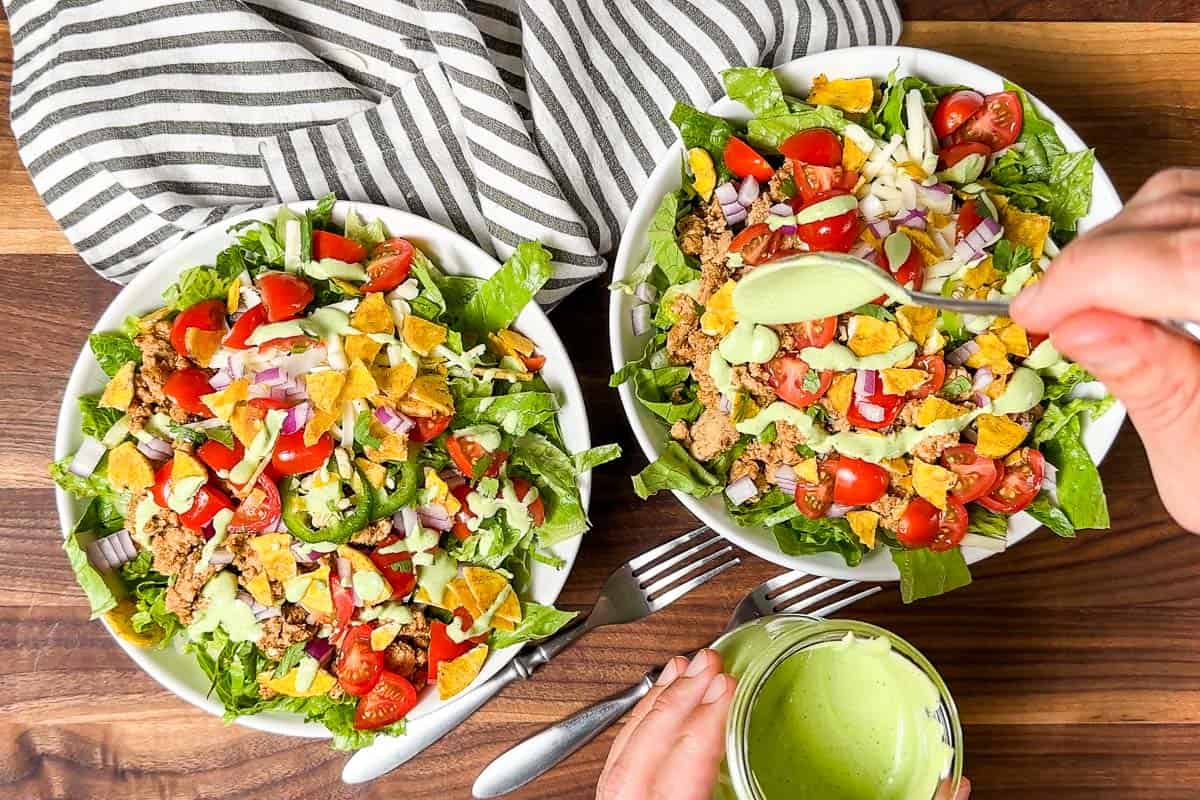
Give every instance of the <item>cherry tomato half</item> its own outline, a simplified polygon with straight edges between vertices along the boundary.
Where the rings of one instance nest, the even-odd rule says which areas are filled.
[[[312,245],[313,257],[318,260],[325,258],[330,258],[349,263],[359,263],[367,256],[366,248],[352,239],[327,231],[317,230],[312,233]]]
[[[811,519],[816,519],[824,517],[833,502],[835,480],[834,476],[829,470],[825,462],[820,462],[818,468],[819,482],[815,484],[805,481],[797,481],[794,497],[795,504],[802,514]]]
[[[798,132],[786,139],[779,147],[780,152],[786,157],[803,163],[829,167],[841,166],[843,151],[841,139],[834,131],[824,128],[809,128]]]
[[[983,221],[983,216],[979,213],[976,200],[972,199],[965,202],[961,208],[957,217],[956,224],[956,240],[960,241]]]
[[[988,146],[993,153],[1013,144],[1019,136],[1023,127],[1023,109],[1019,96],[1014,92],[1006,91],[989,95],[984,98],[984,104],[956,130],[951,138],[953,143],[970,142],[979,142]]]
[[[416,424],[414,429],[410,431],[409,438],[416,442],[428,442],[435,438],[447,429],[452,419],[450,415],[430,417],[419,417],[415,419]]]
[[[235,349],[247,349],[251,346],[246,341],[255,330],[267,321],[267,309],[262,302],[242,314],[233,324],[224,341],[225,346]]]
[[[1024,447],[1009,455],[1003,462],[1003,474],[999,481],[989,493],[979,498],[978,502],[990,511],[1005,514],[1016,513],[1030,504],[1038,494],[1045,474],[1045,458],[1037,449]]]
[[[904,398],[901,396],[884,393],[881,379],[876,376],[874,393],[861,396],[856,390],[852,395],[851,402],[847,415],[848,420],[856,427],[872,430],[879,430],[888,427],[897,417]]]
[[[904,262],[897,267],[893,268],[889,261],[884,249],[880,249],[876,255],[876,262],[883,270],[891,275],[896,281],[902,285],[912,284],[912,288],[919,291],[923,284],[925,262],[920,250],[916,246],[912,246],[908,255]]]
[[[280,517],[281,503],[279,492],[274,482],[265,475],[260,475],[255,485],[235,511],[229,525],[229,530],[234,532],[243,531],[260,532],[271,529]]]
[[[774,175],[774,170],[766,160],[753,148],[737,137],[729,136],[723,152],[723,158],[726,166],[732,173],[740,178],[753,175],[759,183],[766,183]]]
[[[293,475],[307,473],[320,468],[332,454],[333,446],[332,438],[328,433],[324,434],[311,446],[305,444],[303,429],[291,434],[283,434],[279,436],[272,456],[272,465],[279,475]]]
[[[770,244],[774,235],[766,223],[756,223],[745,228],[734,237],[729,246],[729,251],[741,254],[745,264],[755,266],[765,261],[768,256]]]
[[[931,122],[935,133],[939,140],[944,139],[959,129],[964,122],[984,106],[985,98],[981,93],[973,90],[959,90],[944,96],[939,102],[934,112]]]
[[[170,334],[170,340],[173,347],[180,355],[190,356],[186,343],[186,334],[188,329],[193,328],[206,331],[215,331],[223,328],[225,317],[225,301],[217,299],[211,299],[198,302],[179,313],[173,322]]]
[[[973,444],[960,444],[946,449],[941,456],[942,465],[956,474],[956,482],[950,497],[963,504],[976,500],[988,493],[998,484],[1003,472],[1003,466],[994,459],[978,455]]]
[[[376,549],[369,554],[371,560],[384,576],[392,588],[391,600],[400,600],[410,594],[415,587],[416,579],[415,570],[411,562],[411,554],[407,552],[387,553],[381,553],[379,550],[400,540],[401,536],[394,534],[379,542]]]
[[[356,706],[354,726],[358,730],[370,730],[380,728],[401,721],[417,703],[417,690],[406,678],[384,669],[375,685],[367,695],[360,698]]]
[[[798,356],[779,355],[772,359],[767,366],[770,376],[769,383],[774,388],[780,399],[798,408],[807,408],[823,396],[832,382],[833,372],[829,370],[821,372],[816,381],[809,381],[807,389],[805,379],[810,370],[809,365]]]
[[[852,191],[858,180],[859,176],[857,172],[844,170],[841,166],[830,167],[793,161],[793,180],[799,193],[788,200],[796,211],[810,203],[819,195],[837,189]]]
[[[196,454],[203,463],[213,470],[230,470],[240,462],[244,456],[244,447],[235,437],[232,449],[215,440],[209,439],[197,448]]]
[[[386,292],[394,289],[406,280],[410,274],[414,251],[412,244],[403,238],[392,238],[382,242],[372,251],[370,259],[366,265],[369,280],[359,288],[363,292]]]
[[[867,505],[877,500],[886,493],[890,480],[887,470],[876,464],[842,455],[836,463],[833,501],[841,505],[858,506]]]
[[[384,653],[372,650],[370,639],[372,627],[368,624],[361,624],[349,629],[339,648],[335,666],[335,673],[340,684],[346,693],[360,697],[366,695],[378,682],[384,666]]]
[[[829,344],[833,339],[836,333],[838,320],[836,316],[829,316],[821,319],[789,324],[789,329],[792,334],[792,347],[799,349],[810,347],[820,348]]]
[[[477,442],[471,439],[460,438],[452,435],[446,438],[446,450],[462,475],[468,479],[472,479],[476,477],[496,477],[508,454],[502,450],[489,453]],[[475,476],[475,469],[478,462],[485,457],[491,460],[482,476]]]
[[[946,509],[940,512],[938,516],[938,530],[933,540],[928,546],[931,551],[939,552],[948,550],[958,545],[966,535],[968,528],[968,513],[964,505],[952,498],[947,498]]]
[[[974,154],[980,155],[986,158],[991,154],[990,148],[985,144],[978,142],[963,142],[956,144],[949,145],[939,152],[940,169],[949,169],[968,156]]]
[[[266,308],[268,321],[273,322],[289,320],[301,313],[314,298],[314,291],[308,281],[295,275],[279,272],[270,272],[258,278],[258,284],[262,297],[262,303]]]
[[[163,393],[171,400],[190,414],[208,417],[213,417],[212,412],[200,398],[215,391],[209,381],[207,373],[196,367],[186,367],[172,373],[163,385]]]
[[[813,251],[836,252],[848,252],[857,240],[862,228],[862,219],[857,209],[852,209],[841,214],[811,222],[797,225],[797,236]],[[808,207],[833,197],[850,194],[845,189],[832,189],[814,196],[811,202],[803,205]]]
[[[534,527],[540,527],[543,523],[545,519],[545,514],[544,505],[540,496],[530,503],[528,508]],[[523,501],[532,486],[529,482],[521,478],[513,477],[512,482],[517,499]]]
[[[334,610],[334,632],[331,638],[337,647],[343,642],[342,632],[346,632],[356,608],[353,590],[349,585],[343,586],[336,571],[330,575],[329,583]]]
[[[927,500],[918,496],[909,501],[896,527],[897,540],[908,547],[915,548],[927,547],[937,537],[940,511]]]
[[[906,396],[909,399],[921,399],[940,390],[945,383],[946,369],[945,362],[942,356],[934,354],[920,356],[915,360],[913,366],[928,373],[930,377],[923,383],[908,392]]]

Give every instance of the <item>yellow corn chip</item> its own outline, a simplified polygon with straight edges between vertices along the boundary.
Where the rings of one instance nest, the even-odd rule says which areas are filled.
[[[923,306],[906,305],[897,308],[895,312],[898,326],[910,338],[919,344],[925,343],[936,323],[937,315],[937,310],[931,307]]]
[[[367,478],[368,482],[375,488],[381,488],[385,482],[387,474],[387,470],[383,467],[364,458],[358,458],[354,461],[358,467],[362,469]]]
[[[138,632],[133,626],[131,619],[137,611],[137,607],[133,600],[127,597],[120,600],[116,606],[105,614],[105,619],[117,634],[121,638],[140,647],[149,647],[158,643],[159,637],[150,632],[162,630],[153,625],[147,632]]]
[[[798,480],[813,484],[820,483],[818,464],[816,458],[804,458],[793,467]]]
[[[1008,454],[1018,447],[1025,439],[1027,432],[1022,426],[1003,416],[984,414],[977,419],[978,437],[976,452],[981,455],[998,459]]]
[[[270,580],[266,572],[259,572],[252,578],[245,581],[244,586],[258,604],[269,606],[273,605],[273,598],[270,584]]]
[[[480,672],[488,654],[488,647],[484,644],[480,644],[461,656],[452,660],[440,662],[437,668],[437,685],[439,698],[444,700],[454,696],[466,689]]]
[[[849,137],[845,137],[843,144],[842,166],[845,171],[857,171],[864,165],[867,159],[867,154],[857,145],[853,139]]]
[[[940,248],[925,231],[902,225],[898,230],[904,232],[913,244],[921,253],[926,265],[931,266],[946,260]]]
[[[1052,224],[1052,218],[1035,213],[1023,211],[1010,204],[1000,207],[1000,219],[1004,228],[1004,237],[1016,244],[1024,244],[1031,250],[1035,264],[1043,253],[1045,240],[1049,235]]]
[[[869,548],[874,548],[876,533],[881,516],[876,512],[865,510],[847,511],[845,517],[855,535]]]
[[[492,570],[474,566],[468,566],[463,569],[463,577],[477,604],[482,611],[488,610],[496,600],[501,592],[508,588],[508,581],[500,574]]]
[[[850,328],[852,334],[847,345],[859,357],[884,353],[904,341],[904,337],[895,322],[879,320],[865,315],[856,315],[851,319]]]
[[[343,279],[337,278],[332,278],[331,283],[335,285],[342,293],[348,297],[353,297],[361,295],[360,289],[354,285]]]
[[[425,320],[412,314],[410,314],[404,318],[402,326],[402,338],[413,350],[423,356],[428,356],[435,348],[446,340],[448,330],[442,325]]]
[[[226,303],[227,314],[234,314],[237,310],[240,304],[240,291],[242,283],[240,277],[235,277],[231,282],[227,290]]]
[[[213,356],[220,348],[225,334],[225,330],[203,330],[197,327],[188,327],[185,332],[185,339],[186,347],[191,358],[200,366],[207,367],[210,363]]]
[[[351,325],[363,334],[372,333],[385,333],[391,335],[394,330],[394,323],[391,311],[382,292],[370,292],[361,300],[350,318]]]
[[[697,194],[706,202],[710,199],[716,184],[716,173],[711,155],[703,147],[695,147],[688,150],[687,155],[689,167],[694,178],[692,185]]]
[[[171,481],[176,484],[185,479],[193,477],[202,477],[207,478],[208,473],[206,467],[194,457],[181,450],[176,450],[172,462]]]
[[[454,596],[458,604],[456,607],[463,607],[474,618],[480,617],[487,608],[482,608],[472,593],[464,578],[460,576],[451,581],[447,586],[447,588],[453,587]]]
[[[370,371],[362,361],[354,361],[349,370],[338,403],[339,407],[354,400],[363,399],[379,393],[379,389]]]
[[[377,463],[382,463],[388,461],[402,461],[408,458],[408,436],[388,430],[373,419],[371,426],[371,433],[380,440],[380,447],[376,448],[370,447],[363,448],[368,459]]]
[[[333,370],[305,374],[306,388],[310,402],[316,410],[337,413],[340,409],[339,398],[347,380],[347,374],[341,371]]]
[[[979,350],[971,355],[966,361],[966,365],[975,369],[986,366],[991,369],[994,375],[1005,375],[1013,372],[1013,365],[1008,359],[1008,351],[1003,342],[995,333],[986,332],[976,336],[974,340],[979,346]]]
[[[134,395],[134,378],[136,367],[135,362],[127,362],[120,367],[117,372],[107,383],[99,401],[99,407],[111,408],[123,411],[127,411]]]
[[[377,369],[375,373],[376,383],[385,395],[394,398],[403,397],[411,388],[416,376],[416,368],[406,360],[392,367]]]
[[[247,405],[240,405],[234,409],[228,420],[231,429],[238,441],[247,447],[252,442],[263,425],[261,415]]]
[[[247,378],[239,378],[221,390],[202,396],[201,400],[213,413],[217,417],[226,423],[231,422],[236,406],[247,399],[250,382]]]
[[[887,470],[895,475],[908,475],[911,471],[911,467],[909,461],[903,457],[899,457],[885,460],[881,464]]]
[[[431,408],[438,415],[450,414],[454,413],[453,399],[445,379],[439,375],[426,374],[417,377],[409,391],[408,397]]]
[[[925,370],[910,368],[887,368],[880,371],[883,392],[887,394],[902,395],[920,386],[929,380],[930,376]]]
[[[126,441],[109,452],[107,458],[107,474],[110,485],[118,492],[129,491],[137,491],[152,486],[154,482],[154,470],[148,459],[137,448],[134,443]]]
[[[281,677],[277,678],[272,677],[274,671],[265,671],[260,673],[262,685],[278,694],[293,697],[312,697],[327,694],[338,681],[331,673],[323,669],[318,669],[310,684],[304,689],[297,689],[300,669],[298,665],[290,670]]]
[[[984,389],[984,394],[993,400],[997,399],[1002,395],[1006,388],[1008,379],[1007,376],[1000,376],[992,379]]]
[[[250,540],[249,544],[254,550],[263,566],[265,574],[276,581],[283,582],[295,576],[298,572],[294,555],[290,549],[292,540],[290,534],[283,532],[277,532],[258,535]]]
[[[874,81],[870,78],[828,80],[827,75],[821,74],[814,79],[812,88],[806,101],[811,105],[825,105],[832,106],[854,113],[864,113],[870,110],[874,99]]]
[[[987,256],[975,266],[967,270],[963,275],[963,282],[972,289],[978,289],[991,286],[1000,280],[1001,276],[994,268],[992,257]]]
[[[515,591],[510,591],[494,614],[493,621],[494,627],[503,630],[511,630],[522,621],[522,612],[519,600]],[[500,623],[508,623],[507,628]]]
[[[728,280],[714,293],[709,297],[704,311],[700,318],[700,325],[703,332],[709,335],[718,336],[723,336],[731,331],[735,325],[737,320],[736,312],[733,306],[733,293],[736,283],[732,280]]]
[[[940,397],[932,395],[925,397],[917,413],[917,426],[924,428],[941,419],[951,419],[961,416],[966,413],[965,409]]]
[[[375,341],[365,334],[353,334],[345,337],[343,341],[343,347],[346,357],[349,362],[360,360],[367,364],[371,364],[383,348],[383,344]]]
[[[459,586],[465,590],[465,583],[459,577],[446,584],[444,588],[440,605],[450,610],[454,610],[463,605],[462,600],[459,595]]]
[[[846,416],[851,401],[855,378],[855,372],[844,372],[835,374],[826,395],[833,410],[842,416]]]
[[[526,337],[510,329],[506,329],[497,333],[488,335],[488,343],[493,352],[500,357],[509,356],[517,357],[521,355],[530,356],[536,351],[536,345]]]
[[[329,583],[330,568],[326,565],[306,574],[311,580],[304,594],[298,604],[314,614],[323,615],[328,615],[333,613],[332,598]]]
[[[370,644],[373,651],[380,652],[384,651],[395,639],[401,628],[400,624],[396,622],[391,622],[380,625],[370,632]]]
[[[317,442],[321,436],[328,432],[341,416],[340,411],[326,411],[315,408],[305,425],[304,434],[304,442],[306,446],[311,446]]]
[[[1025,330],[1008,318],[1000,318],[993,324],[992,328],[1004,345],[1008,352],[1016,356],[1027,357],[1030,353],[1029,341]]]
[[[935,328],[929,332],[922,347],[922,353],[927,355],[940,353],[946,346],[948,339],[938,330]]]
[[[947,495],[956,478],[954,472],[941,466],[927,463],[919,459],[914,459],[912,466],[912,484],[917,494],[924,498],[941,510],[945,510],[947,503]]]

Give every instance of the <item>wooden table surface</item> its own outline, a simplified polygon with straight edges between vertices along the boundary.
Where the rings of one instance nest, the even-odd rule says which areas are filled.
[[[779,569],[754,559],[639,625],[592,634],[525,684],[512,687],[426,755],[370,787],[344,787],[338,779],[345,757],[319,742],[274,736],[226,725],[172,696],[134,666],[98,624],[88,622],[86,605],[61,552],[51,484],[45,473],[65,380],[92,323],[117,291],[80,263],[29,185],[7,125],[0,134],[0,385],[0,622],[0,797],[461,798],[488,760],[525,735],[634,681],[645,669],[710,640],[740,595]],[[1200,545],[1170,521],[1154,491],[1143,448],[1128,426],[1101,469],[1112,505],[1113,530],[1067,542],[1041,531],[1009,553],[977,566],[972,587],[908,608],[890,591],[856,607],[852,615],[890,628],[913,642],[938,666],[958,701],[965,728],[966,764],[978,798],[1195,798],[1200,780]],[[997,69],[1047,100],[1089,141],[1125,197],[1159,167],[1200,163],[1200,23],[1196,1],[1047,3],[1013,0],[908,0],[905,14],[916,21],[906,26],[905,43],[949,51]],[[598,282],[574,295],[554,314],[581,374],[596,442],[620,441],[627,456],[597,473],[591,513],[595,524],[561,600],[566,607],[585,608],[615,564],[693,524],[686,511],[669,495],[639,504],[626,476],[644,464],[607,382],[606,293]],[[589,797],[615,729],[520,794],[527,798]],[[6,101],[13,58],[0,20],[0,96]]]

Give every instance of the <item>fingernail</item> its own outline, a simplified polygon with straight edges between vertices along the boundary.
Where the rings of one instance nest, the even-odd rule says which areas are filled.
[[[700,703],[705,704],[709,704],[714,702],[723,697],[727,690],[729,685],[729,681],[728,676],[721,674],[717,674],[709,683]]]
[[[680,657],[677,656],[670,659],[661,673],[656,685],[664,686],[674,681],[679,673],[679,665]]]
[[[708,665],[708,650],[701,650],[691,661],[687,668],[685,675],[688,677],[693,677],[701,673]]]

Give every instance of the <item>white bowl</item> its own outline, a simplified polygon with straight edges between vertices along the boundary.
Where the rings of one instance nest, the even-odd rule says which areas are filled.
[[[142,315],[162,306],[161,293],[188,266],[213,263],[215,256],[233,241],[226,231],[231,224],[248,219],[272,220],[279,205],[252,211],[212,226],[190,237],[147,267],[114,299],[93,330],[112,331],[130,314]],[[368,204],[354,203],[355,210],[365,219],[381,218],[391,235],[409,238],[447,272],[485,278],[500,267],[494,258],[460,235],[423,218],[405,212]],[[582,393],[570,359],[548,318],[533,302],[520,313],[515,326],[535,341],[547,359],[542,374],[563,402],[559,418],[566,446],[573,452],[590,448],[590,436]],[[163,649],[142,649],[119,638],[105,622],[118,645],[144,670],[166,688],[191,703],[219,717],[224,712],[221,703],[208,697],[209,683],[192,655],[181,652],[182,633],[174,645]],[[74,452],[82,441],[76,397],[102,390],[106,378],[85,344],[70,377],[59,416],[54,458],[60,459]],[[533,566],[533,599],[542,604],[553,604],[560,592],[581,545],[578,537],[555,546],[555,550],[567,563],[560,571],[536,561]],[[236,718],[239,723],[254,729],[291,736],[328,738],[330,734],[321,724],[305,722],[300,714],[269,712]],[[83,509],[83,504],[56,488],[56,501],[64,536],[70,532]],[[515,646],[491,653],[477,681],[485,679],[504,666],[521,649]],[[456,702],[439,700],[434,692],[427,692],[408,717],[413,720]],[[592,481],[586,474],[578,480],[583,503],[586,510]],[[343,223],[349,203],[339,202],[334,209],[334,218]],[[288,204],[295,209],[312,207],[312,202]]]
[[[786,93],[804,97],[814,78],[823,72],[832,78],[869,76],[881,80],[898,65],[900,75],[913,75],[938,84],[962,83],[985,93],[1003,90],[1001,76],[985,68],[958,58],[933,51],[902,47],[858,47],[816,54],[793,61],[774,69]],[[676,491],[676,496],[696,516],[726,538],[758,556],[785,567],[823,576],[878,581],[896,581],[900,575],[883,549],[869,554],[857,568],[848,567],[837,553],[824,553],[808,556],[789,556],[779,551],[769,529],[740,527],[726,512],[721,494],[700,500]],[[641,262],[647,250],[646,229],[664,194],[680,188],[682,145],[678,140],[653,172],[634,207],[621,240],[615,261],[614,280],[626,279]],[[629,319],[633,300],[624,293],[614,293],[610,306],[609,330],[614,370],[641,355],[645,339],[633,336]],[[667,439],[667,430],[660,420],[638,403],[627,383],[619,388],[621,400],[641,448],[650,461],[657,459]],[[1093,228],[1117,213],[1123,204],[1105,171],[1097,163],[1093,183],[1093,201],[1089,214],[1079,222],[1082,230]],[[1098,462],[1110,448],[1124,420],[1125,410],[1118,404],[1101,418],[1086,425],[1083,439],[1092,457]],[[1053,123],[1069,151],[1086,148],[1082,140],[1055,112],[1031,95],[1039,112]],[[1010,521],[1008,544],[1020,541],[1040,526],[1033,518],[1021,512]],[[708,110],[715,115],[746,120],[750,115],[745,107],[725,96]],[[993,555],[990,551],[968,547],[963,550],[969,564]]]

